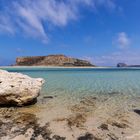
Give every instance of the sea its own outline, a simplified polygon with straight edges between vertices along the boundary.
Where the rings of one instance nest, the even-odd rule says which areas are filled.
[[[124,133],[120,125],[113,125],[109,124],[112,132],[120,138],[120,140],[125,140],[128,135],[132,136],[138,133],[140,139],[140,124],[136,123],[140,118],[139,114],[135,113],[134,110],[140,110],[140,68],[72,68],[38,67],[4,67],[4,69],[10,72],[17,72],[25,74],[34,78],[42,78],[46,81],[42,88],[40,95],[36,104],[29,107],[25,107],[20,109],[24,112],[28,111],[36,114],[41,124],[48,122],[52,122],[52,130],[54,130],[54,133],[60,133],[58,134],[69,136],[69,129],[67,132],[66,126],[64,127],[63,121],[66,121],[66,118],[71,118],[77,114],[80,114],[85,117],[86,116],[87,120],[86,125],[84,129],[88,131],[95,129],[99,130],[101,123],[105,122],[109,122],[108,120],[114,121],[121,122],[122,118],[128,122],[126,126],[131,124],[131,126],[125,129],[126,135],[122,136]],[[78,131],[74,127],[71,135],[74,135],[73,133],[77,132],[75,135],[79,135],[82,130]],[[103,133],[102,137],[105,136],[107,137],[106,131],[102,131],[101,134]],[[72,139],[71,137],[67,139]]]
[[[2,68],[10,72],[19,72],[30,76],[36,78],[40,77],[44,79],[46,81],[42,90],[42,94],[49,95],[59,95],[67,96],[71,98],[76,98],[88,95],[98,95],[96,96],[112,94],[116,93],[117,94],[121,93],[128,96],[140,96],[140,68],[56,68],[36,67],[20,67],[16,68],[12,67],[7,67],[9,68]]]

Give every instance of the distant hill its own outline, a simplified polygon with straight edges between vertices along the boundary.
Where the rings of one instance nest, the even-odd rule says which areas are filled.
[[[93,67],[95,65],[92,65],[89,61],[77,59],[75,58],[68,57],[64,55],[50,55],[46,56],[39,56],[23,57],[18,57],[16,60],[16,66],[67,66],[65,67],[70,66],[74,66],[72,67],[76,66],[74,67],[78,66],[80,67],[85,66],[85,67],[89,66]]]
[[[140,67],[140,65],[128,65],[124,63],[119,63],[118,62],[117,67]]]

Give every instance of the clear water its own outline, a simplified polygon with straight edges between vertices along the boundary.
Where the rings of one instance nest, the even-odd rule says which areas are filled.
[[[28,75],[34,77],[39,77],[44,78],[46,82],[43,88],[42,92],[43,94],[54,95],[61,95],[73,97],[77,97],[85,95],[104,94],[118,93],[121,93],[134,96],[140,96],[140,69],[134,68],[128,69],[108,68],[97,69],[93,68],[94,69],[88,68],[68,68],[70,69],[64,68],[7,68],[6,70],[14,72],[20,72]]]
[[[68,108],[76,104],[79,104],[82,99],[85,98],[96,97],[99,99],[99,103],[97,103],[97,107],[99,112],[99,114],[103,114],[104,116],[110,112],[113,113],[114,110],[132,110],[133,106],[140,108],[140,69],[136,68],[123,69],[115,68],[49,68],[41,67],[33,68],[29,67],[21,68],[23,67],[17,68],[11,68],[13,67],[5,69],[11,72],[19,72],[28,75],[32,77],[40,77],[45,79],[45,83],[41,92],[41,95],[35,107],[39,108],[43,108],[41,113],[46,120],[46,113],[49,118],[48,112],[50,114],[50,118],[57,117],[62,115],[67,114]],[[46,100],[42,105],[43,96],[50,96],[57,97],[50,101]],[[104,102],[100,101],[105,98],[108,99]]]
[[[12,68],[4,68],[11,72],[19,72],[28,75],[32,77],[40,77],[45,79],[45,83],[41,92],[41,95],[38,100],[38,103],[34,105],[29,107],[19,108],[18,111],[27,112],[35,114],[39,120],[40,123],[44,124],[48,122],[51,122],[50,128],[55,132],[61,133],[59,130],[62,130],[62,137],[66,132],[66,135],[70,133],[69,128],[68,128],[68,132],[62,129],[69,127],[66,125],[64,128],[64,124],[65,123],[54,121],[58,119],[62,120],[66,118],[73,117],[80,113],[82,115],[86,116],[87,122],[84,124],[87,132],[90,131],[90,127],[93,129],[99,127],[102,122],[107,122],[107,120],[113,120],[120,121],[123,117],[123,119],[128,121],[132,128],[130,132],[133,134],[137,133],[140,129],[138,121],[139,116],[136,117],[134,113],[133,114],[133,109],[140,109],[140,69],[136,68],[118,69],[120,68],[50,68],[40,67],[34,68],[24,67],[16,68],[10,67]],[[48,99],[42,97],[47,95],[56,97],[52,99]],[[113,129],[114,133],[118,133],[116,129]],[[77,133],[77,129],[74,129],[73,132]],[[97,97],[95,101],[92,97]]]

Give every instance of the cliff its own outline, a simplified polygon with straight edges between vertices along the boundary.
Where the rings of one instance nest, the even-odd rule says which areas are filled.
[[[85,60],[75,59],[77,58],[71,58],[64,55],[49,55],[47,56],[40,56],[24,57],[20,57],[16,59],[16,66],[95,66],[93,65],[89,62]]]

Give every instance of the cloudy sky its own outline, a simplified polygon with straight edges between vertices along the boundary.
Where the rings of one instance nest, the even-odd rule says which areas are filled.
[[[110,66],[115,65],[119,62],[124,62],[130,64],[140,64],[140,0],[72,0],[0,0],[0,65],[5,65],[9,64],[14,63],[16,57],[21,56],[34,56],[38,55],[59,54],[64,54],[70,56],[89,60],[90,61],[97,65],[104,65]]]

